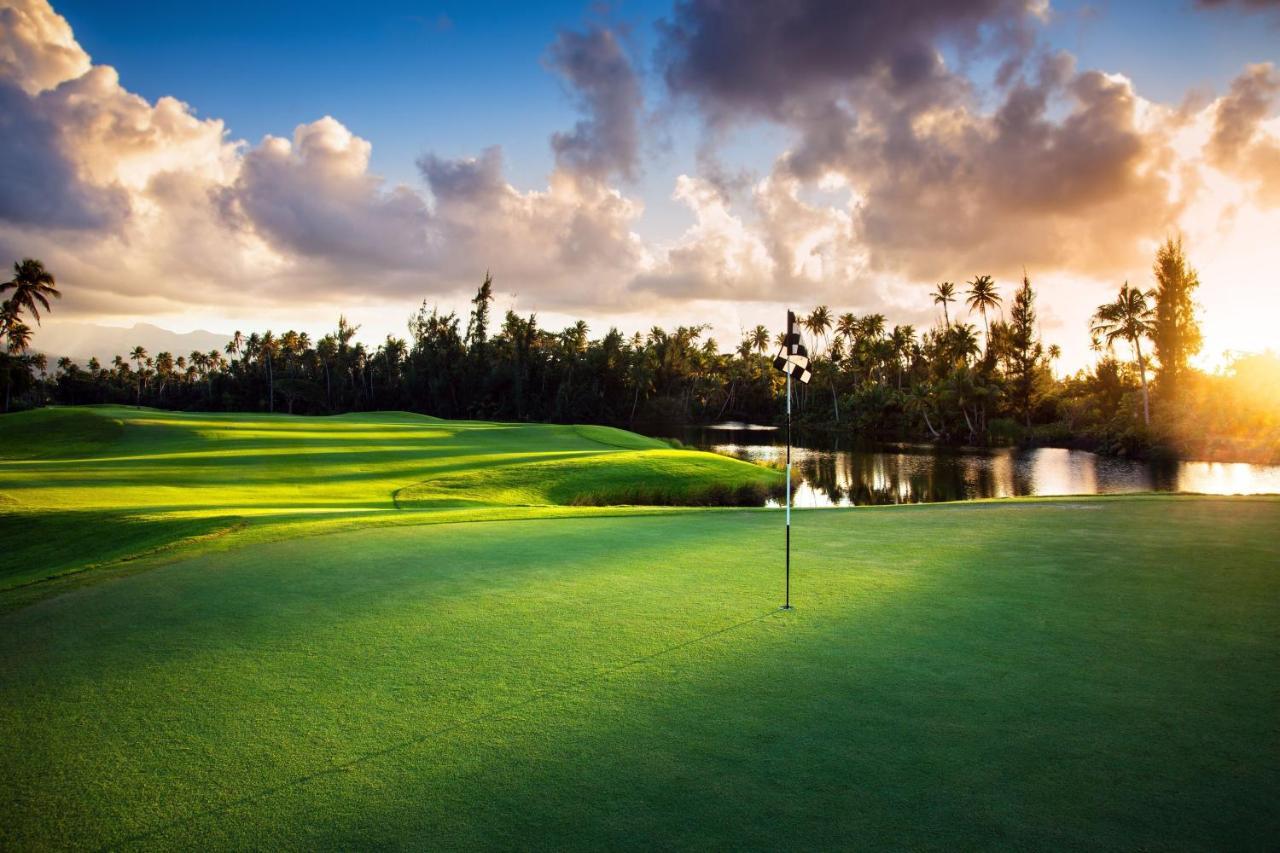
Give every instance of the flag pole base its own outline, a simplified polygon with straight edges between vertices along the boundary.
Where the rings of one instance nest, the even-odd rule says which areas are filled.
[[[783,611],[790,611],[795,609],[794,606],[789,605],[782,605],[779,609]]]

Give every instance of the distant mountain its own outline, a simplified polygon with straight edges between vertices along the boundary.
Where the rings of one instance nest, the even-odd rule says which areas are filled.
[[[231,335],[200,330],[184,333],[178,333],[150,324],[138,323],[128,328],[69,322],[53,322],[35,330],[31,349],[46,354],[51,363],[61,356],[69,356],[82,366],[93,356],[105,365],[117,354],[125,356],[136,346],[141,345],[153,356],[157,353],[167,351],[175,356],[186,355],[193,351],[207,352],[212,349],[222,350]]]

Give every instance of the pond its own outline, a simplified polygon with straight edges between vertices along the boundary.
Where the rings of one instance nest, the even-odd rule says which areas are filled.
[[[927,445],[895,445],[889,448],[849,449],[792,446],[793,465],[801,480],[794,496],[794,507],[814,507],[914,503],[1018,496],[1087,495],[1144,492],[1188,492],[1214,494],[1251,494],[1280,493],[1280,466],[1184,461],[1149,462],[1101,456],[1084,451],[1053,448],[969,450],[942,449]],[[785,434],[774,428],[732,422],[688,430],[680,439],[689,445],[753,461],[780,463],[785,462]]]

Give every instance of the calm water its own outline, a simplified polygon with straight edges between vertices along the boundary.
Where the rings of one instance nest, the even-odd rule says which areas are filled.
[[[986,451],[940,450],[925,445],[887,450],[848,450],[793,447],[793,465],[803,480],[795,495],[794,506],[809,507],[912,503],[1014,496],[1114,494],[1151,491],[1226,494],[1280,493],[1280,466],[1199,462],[1146,462],[1116,459],[1082,451],[1048,448],[1021,450],[1003,448]],[[725,424],[690,431],[682,440],[691,445],[754,461],[785,462],[784,436],[780,431],[741,424]]]

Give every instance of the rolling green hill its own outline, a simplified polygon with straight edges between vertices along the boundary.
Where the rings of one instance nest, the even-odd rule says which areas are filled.
[[[563,514],[568,505],[741,503],[759,499],[782,482],[781,473],[709,453],[672,449],[660,441],[609,427],[444,421],[426,416],[394,412],[315,418],[260,415],[189,414],[115,407],[40,410],[0,418],[0,541],[11,557],[0,571],[0,590],[71,572],[227,534],[235,540],[283,536],[353,524],[417,523],[457,516],[422,515],[423,511],[468,509],[473,516]]]
[[[8,503],[0,538],[7,589],[0,596],[0,849],[622,849],[982,849],[1133,850],[1267,849],[1280,834],[1280,732],[1274,722],[1280,695],[1280,500],[1159,496],[1011,501],[796,512],[793,611],[780,612],[782,535],[777,511],[566,505],[636,496],[720,500],[751,483],[774,484],[778,474],[609,429],[444,422],[396,413],[326,419],[190,415],[95,408],[0,420],[0,492]]]

